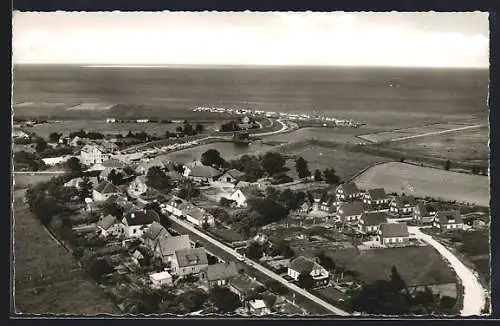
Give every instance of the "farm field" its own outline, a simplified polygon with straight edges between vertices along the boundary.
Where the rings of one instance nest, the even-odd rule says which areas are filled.
[[[453,162],[461,162],[483,164],[488,164],[489,156],[489,128],[486,126],[480,128],[465,130],[454,133],[443,134],[407,140],[393,143],[387,146],[409,153],[425,155],[438,158],[447,159]]]
[[[408,285],[445,284],[456,282],[456,276],[451,268],[434,248],[430,247],[406,247],[402,248],[397,248],[375,249],[356,252],[356,250],[328,251],[325,253],[332,258],[334,262],[346,269],[359,273],[359,278],[364,281],[369,282],[382,279],[389,279],[392,267],[395,265],[399,273]]]
[[[372,128],[368,129],[363,127],[364,128],[319,128],[305,127],[291,132],[264,137],[264,141],[279,142],[286,142],[306,140],[313,139],[324,140],[348,144],[359,144],[362,140],[357,137],[357,135],[377,130]]]
[[[28,188],[33,185],[38,183],[41,182],[47,181],[54,177],[54,175],[40,174],[36,174],[32,175],[28,174],[14,174],[13,179],[14,185],[15,183],[15,188],[18,189]]]
[[[337,174],[344,180],[351,178],[357,173],[363,169],[373,164],[383,162],[389,162],[391,159],[358,152],[351,152],[346,150],[334,148],[327,148],[319,146],[309,146],[305,148],[287,151],[286,154],[290,155],[301,156],[308,162],[308,167],[312,174],[316,169],[320,169],[322,171],[327,168],[334,168]],[[298,178],[295,166],[295,162],[292,160],[287,160],[287,166],[291,170],[287,173],[294,178]]]
[[[24,190],[15,190],[14,213],[14,307],[16,313],[47,313],[92,315],[104,313],[117,313],[116,307],[106,299],[103,292],[89,280],[83,277],[83,272],[67,251],[54,242],[38,221],[32,215],[22,200]]]
[[[389,193],[393,192],[411,194],[418,197],[424,197],[429,196],[437,199],[461,202],[468,202],[487,207],[490,201],[489,180],[487,176],[472,175],[431,168],[418,166],[397,162],[391,162],[372,167],[360,175],[354,180],[360,188],[367,189],[379,187],[383,187]]]

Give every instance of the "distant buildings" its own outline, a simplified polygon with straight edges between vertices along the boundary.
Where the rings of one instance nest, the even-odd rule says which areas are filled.
[[[417,203],[416,202],[415,198],[412,196],[396,196],[390,203],[390,212],[394,214],[395,215],[404,216],[408,216],[412,214],[415,207]]]
[[[363,197],[363,202],[369,205],[379,205],[386,204],[390,202],[390,199],[385,192],[386,191],[382,188],[378,188],[374,189],[371,189],[365,192],[364,196]]]
[[[351,183],[348,183],[340,184],[336,189],[335,193],[338,201],[345,201],[357,199],[361,197],[362,196],[362,192],[358,189],[355,183],[349,182]]]
[[[441,211],[436,213],[433,225],[437,228],[444,232],[444,231],[457,230],[462,230],[464,226],[463,220],[461,215],[459,211]]]
[[[83,147],[80,152],[80,162],[85,165],[100,164],[112,157],[111,156],[110,152],[100,145],[94,144],[88,144]]]

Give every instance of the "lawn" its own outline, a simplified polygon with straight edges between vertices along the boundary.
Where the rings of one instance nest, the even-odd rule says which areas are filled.
[[[56,176],[57,175],[43,174],[32,174],[34,175],[26,174],[22,174],[16,173],[14,175],[15,189],[20,189],[29,188],[30,186],[40,182],[48,181],[49,180]]]
[[[302,149],[292,150],[286,154],[304,158],[308,163],[308,167],[312,174],[316,169],[320,169],[322,171],[327,168],[334,168],[337,174],[344,180],[351,178],[357,173],[370,165],[381,162],[389,162],[390,159],[369,154],[357,152],[352,152],[339,148],[327,148],[319,146],[309,146]],[[294,179],[298,178],[295,166],[295,162],[292,160],[288,160],[287,165],[290,169],[289,173]]]
[[[45,313],[93,315],[103,313],[117,313],[116,307],[106,299],[103,292],[92,282],[83,276],[83,272],[73,259],[70,253],[56,243],[43,228],[43,227],[29,211],[26,205],[22,202],[23,190],[15,190],[14,215],[14,297],[15,313]]]
[[[354,250],[332,251],[327,251],[327,254],[339,265],[346,269],[359,273],[359,279],[363,281],[369,282],[382,279],[389,279],[392,267],[395,266],[402,277],[409,285],[442,284],[455,282],[456,278],[452,270],[435,249],[431,247],[406,247],[404,248],[376,249],[357,252]]]
[[[210,229],[210,232],[230,243],[232,242],[241,241],[245,240],[245,239],[242,235],[235,231],[230,229],[226,229],[218,228],[219,229],[212,228],[214,229]]]
[[[396,162],[392,162],[372,167],[359,176],[354,180],[359,187],[365,189],[383,187],[389,193],[393,192],[411,194],[418,197],[424,197],[428,196],[433,198],[452,201],[473,203],[485,207],[489,206],[490,194],[488,177],[484,176],[466,174]]]

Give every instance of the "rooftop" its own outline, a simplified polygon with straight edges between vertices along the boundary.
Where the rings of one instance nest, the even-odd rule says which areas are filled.
[[[234,262],[229,262],[231,263],[222,263],[211,265],[208,266],[207,271],[207,277],[209,281],[213,281],[220,280],[229,279],[233,277],[236,277],[238,274],[237,268]]]
[[[352,195],[358,193],[359,191],[355,183],[349,182],[350,183],[346,183],[339,185],[339,188],[343,190],[345,195]]]
[[[407,223],[384,223],[380,225],[380,229],[382,237],[408,237],[409,235],[408,228],[406,224]]]
[[[371,189],[367,191],[367,192],[372,200],[381,200],[387,198],[387,196],[385,190],[382,188],[378,188],[374,189]]]
[[[100,218],[98,222],[97,221],[96,226],[102,228],[103,230],[107,230],[108,229],[117,222],[117,218],[111,215],[107,215],[107,216]]]
[[[175,254],[177,261],[179,267],[183,267],[208,264],[208,260],[205,249],[202,246],[197,248],[191,248],[176,250]]]
[[[159,216],[155,211],[151,210],[141,210],[137,211],[128,213],[125,217],[129,226],[132,225],[144,225],[151,224],[156,221],[159,221]]]
[[[95,188],[94,186],[94,190],[102,194],[106,194],[121,193],[120,189],[111,183],[105,180],[102,180]]]
[[[174,254],[176,250],[191,248],[191,244],[190,240],[189,235],[185,234],[184,235],[176,236],[171,237],[161,238],[159,243],[161,252],[163,256],[169,256]]]
[[[363,213],[364,211],[363,203],[358,201],[354,201],[356,202],[351,202],[341,203],[338,209],[339,213],[343,216],[348,216],[359,215]]]
[[[446,224],[451,223],[452,219],[456,224],[464,223],[461,215],[459,211],[441,211],[436,213],[436,217],[438,220],[440,224]]]
[[[377,225],[382,224],[380,223],[385,223],[387,219],[387,214],[384,212],[366,212],[362,214],[361,218],[364,222],[364,225],[368,226]]]
[[[291,269],[300,273],[310,273],[315,269],[320,269],[324,268],[313,260],[303,256],[299,256],[290,261],[290,269]]]
[[[149,275],[151,280],[156,281],[160,281],[165,279],[172,278],[172,276],[166,271],[161,271],[163,272],[155,273]]]

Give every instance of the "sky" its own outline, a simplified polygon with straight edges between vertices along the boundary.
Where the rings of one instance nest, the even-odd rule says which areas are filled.
[[[479,12],[457,13],[438,13],[428,12],[416,13],[297,12],[148,12],[13,12],[13,64],[65,64],[164,65],[268,65],[363,66],[442,67],[489,67],[489,31],[488,14]]]

